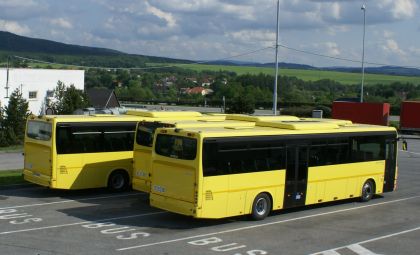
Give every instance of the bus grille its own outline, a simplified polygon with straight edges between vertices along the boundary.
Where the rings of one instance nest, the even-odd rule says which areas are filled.
[[[213,200],[213,195],[211,190],[207,190],[205,194],[206,201],[207,200]]]

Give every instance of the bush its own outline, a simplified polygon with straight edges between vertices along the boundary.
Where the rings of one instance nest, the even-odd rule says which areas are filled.
[[[319,105],[314,108],[314,110],[322,110],[323,112],[323,117],[326,118],[331,118],[332,114],[332,109],[329,107],[323,105]]]
[[[21,144],[22,142],[22,140],[18,139],[18,138],[12,128],[4,128],[4,129],[0,130],[0,147],[5,147],[13,145]]]
[[[313,107],[309,106],[302,106],[298,107],[290,107],[282,109],[281,110],[281,114],[284,115],[290,115],[300,117],[312,117],[312,113]]]
[[[243,97],[241,96],[236,96],[228,105],[228,109],[225,111],[228,113],[248,114],[250,114],[254,113],[255,109],[255,103],[254,99],[248,96]]]

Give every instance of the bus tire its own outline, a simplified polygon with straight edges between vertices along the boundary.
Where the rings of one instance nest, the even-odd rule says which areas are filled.
[[[108,179],[108,189],[112,191],[117,192],[123,191],[128,189],[129,185],[129,177],[125,170],[116,170],[111,173]]]
[[[272,203],[270,197],[265,193],[261,193],[256,196],[252,205],[252,209],[251,218],[254,220],[262,220],[266,218],[270,212],[271,210],[271,205]]]
[[[363,202],[367,202],[367,201],[371,200],[375,193],[375,184],[373,180],[369,179],[370,180],[366,180],[362,187],[361,201]]]

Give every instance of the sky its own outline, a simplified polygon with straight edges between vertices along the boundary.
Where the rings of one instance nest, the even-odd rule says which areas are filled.
[[[0,0],[0,30],[15,33],[20,35],[57,41],[66,43],[115,49],[123,52],[136,54],[194,60],[218,60],[240,55],[231,59],[239,61],[249,61],[265,63],[275,61],[276,19],[276,0],[103,0]],[[279,61],[320,66],[361,66],[360,62],[351,62],[302,53],[302,51],[358,61],[362,61],[363,21],[364,12],[360,8],[365,3],[366,24],[365,51],[365,62],[377,63],[387,65],[409,66],[420,67],[420,0],[280,0],[280,9],[279,44],[296,50],[279,47]]]

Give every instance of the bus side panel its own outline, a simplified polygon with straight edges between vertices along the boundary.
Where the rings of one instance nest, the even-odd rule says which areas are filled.
[[[267,171],[250,173],[230,175],[229,182],[229,190],[227,216],[233,216],[251,213],[252,205],[256,196],[260,193],[266,192],[273,198],[273,209],[280,209],[283,204],[283,199],[285,180],[285,170],[278,170],[276,171]]]
[[[283,199],[285,179],[285,170],[271,171],[251,173],[205,177],[203,178],[202,201],[202,210],[199,210],[198,217],[205,218],[218,218],[236,216],[251,213],[252,205],[256,196],[260,193],[264,192],[269,193],[273,200],[273,209],[281,209],[283,204]]]
[[[138,146],[135,150],[133,156],[134,161],[133,168],[133,189],[136,190],[145,192],[149,193],[151,188],[151,157],[152,153],[151,148],[145,147],[140,147]]]
[[[361,196],[362,186],[367,179],[373,179],[376,184],[376,193],[382,193],[385,163],[384,161],[373,161],[367,162],[335,165],[312,167],[308,168],[308,184],[306,204],[312,204],[337,200]]]
[[[106,187],[110,173],[114,170],[119,169],[127,170],[127,174],[131,175],[132,163],[132,152],[126,152],[95,153],[73,154],[62,154],[57,156],[57,188],[64,189],[80,189],[91,188]]]
[[[198,216],[204,218],[221,218],[227,216],[228,197],[229,181],[229,175],[221,175],[219,176],[204,177],[202,187],[202,210],[198,212]]]

